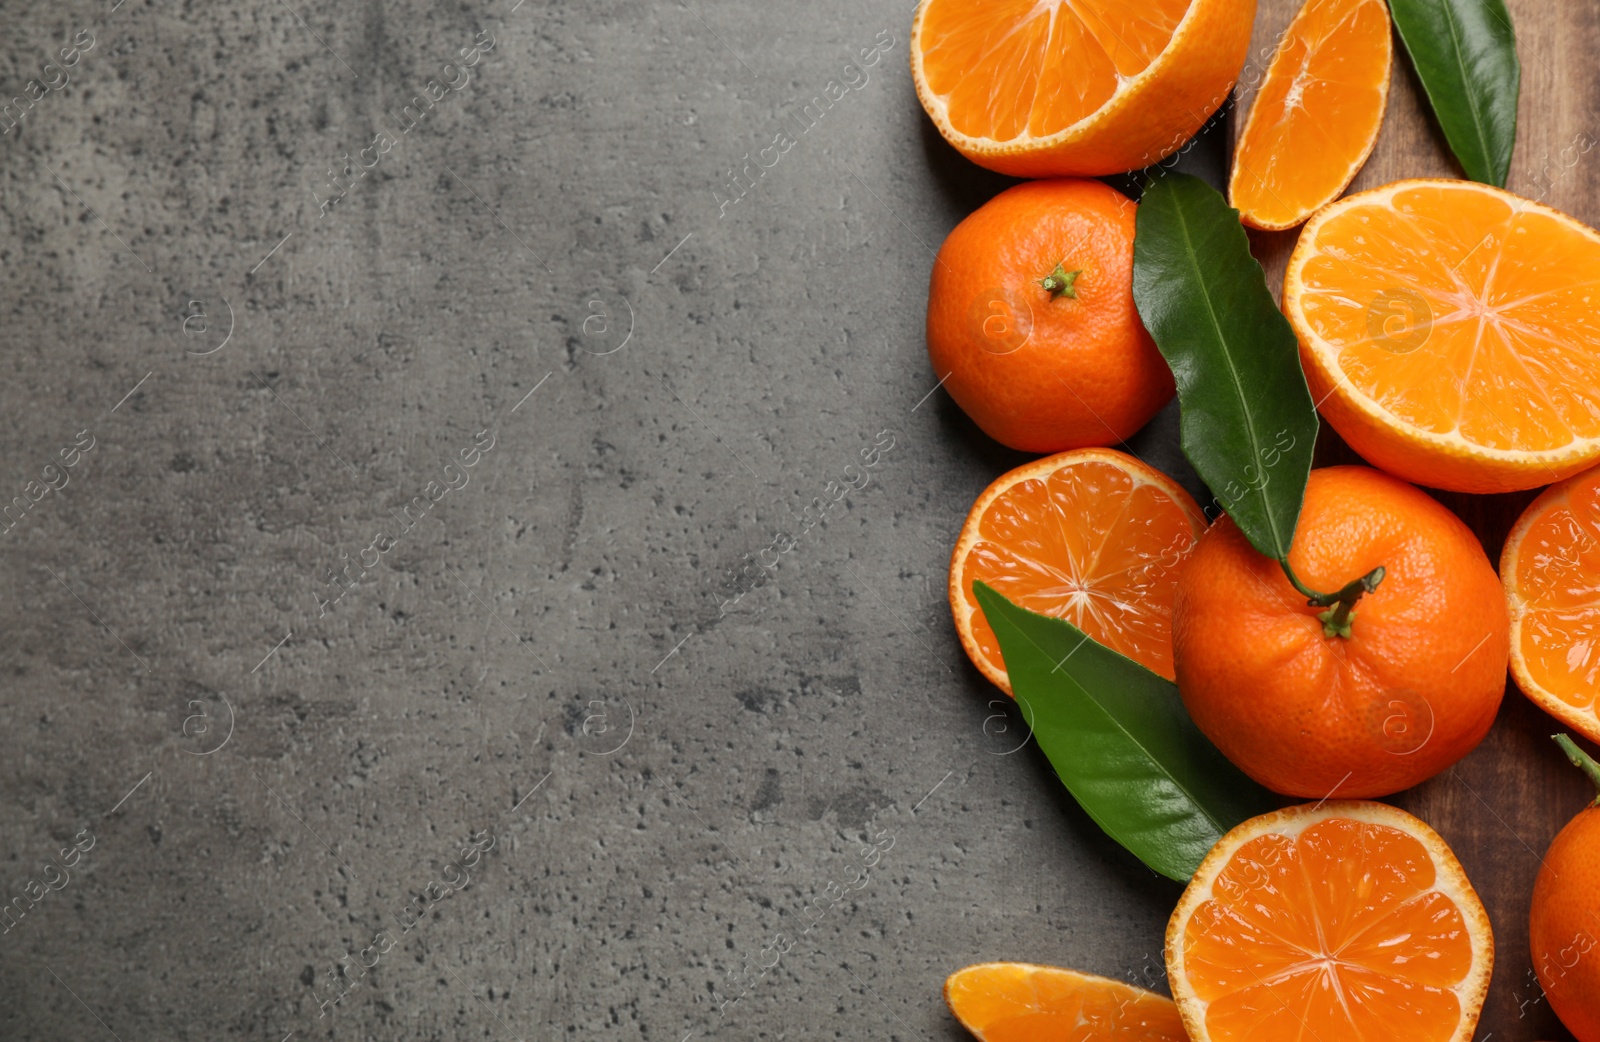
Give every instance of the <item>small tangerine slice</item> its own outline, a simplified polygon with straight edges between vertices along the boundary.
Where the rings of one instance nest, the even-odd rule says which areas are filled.
[[[982,1042],[1032,1042],[1046,1038],[1055,1042],[1187,1042],[1177,1007],[1166,997],[1121,982],[1061,968],[1015,962],[994,962],[965,967],[948,977],[943,991],[952,1013]]]
[[[1241,132],[1229,181],[1230,200],[1248,226],[1280,231],[1296,226],[1337,197],[1349,185],[1373,149],[1383,122],[1392,65],[1391,23],[1385,0],[1307,0],[1284,34],[1264,76]]]
[[[1593,741],[1600,741],[1600,470],[1598,466],[1545,489],[1524,511],[1510,533],[1502,553],[1500,571],[1511,622],[1511,670],[1521,690],[1546,712]]]
[[[1468,1042],[1473,1036],[1493,969],[1493,940],[1486,912],[1452,851],[1429,826],[1409,814],[1380,803],[1349,801],[1301,805],[1253,818],[1227,833],[1201,864],[1174,912],[1167,932],[1167,962],[1172,991],[1193,1042],[1264,1042],[1282,1039],[1376,1039],[1403,1037],[1412,1042]]]
[[[1172,479],[1128,454],[1098,447],[1061,453],[1013,469],[990,485],[972,506],[952,554],[948,593],[958,634],[973,664],[1007,694],[1012,693],[997,640],[976,601],[973,584],[981,580],[1018,605],[1038,613],[1068,620],[1094,639],[1172,680],[1171,616],[1178,567],[1205,528],[1205,518],[1190,495]]]

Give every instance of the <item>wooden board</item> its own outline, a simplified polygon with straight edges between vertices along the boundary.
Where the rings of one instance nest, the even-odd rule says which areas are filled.
[[[1454,848],[1490,911],[1498,956],[1489,999],[1475,1038],[1515,1042],[1571,1039],[1548,1008],[1533,977],[1526,930],[1532,886],[1550,839],[1593,796],[1592,788],[1568,765],[1548,736],[1561,728],[1509,686],[1496,727],[1480,747],[1448,773],[1393,800],[1435,827]],[[1508,188],[1596,224],[1600,219],[1600,123],[1590,103],[1600,96],[1600,64],[1594,57],[1600,26],[1596,5],[1534,0],[1507,0],[1517,33],[1522,75],[1518,138]],[[1350,190],[1357,191],[1409,177],[1462,177],[1429,111],[1398,36],[1387,117],[1374,153]],[[1514,518],[1536,493],[1497,496],[1435,495],[1471,525],[1495,562]],[[1242,85],[1258,82],[1277,40],[1300,6],[1299,0],[1261,0],[1252,49]],[[1298,232],[1252,234],[1252,244],[1276,293]],[[1317,464],[1361,462],[1325,425]],[[1251,101],[1249,86],[1242,86],[1229,120],[1236,132]]]

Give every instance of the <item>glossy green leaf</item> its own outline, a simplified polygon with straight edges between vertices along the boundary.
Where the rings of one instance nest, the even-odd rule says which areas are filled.
[[[1480,182],[1505,187],[1515,143],[1520,76],[1514,29],[1503,0],[1389,0],[1393,19],[1447,141],[1468,177]]]
[[[1090,638],[1067,621],[1039,615],[1018,607],[980,581],[974,586],[981,609],[996,634],[1020,711],[1062,782],[1099,826],[1157,873],[1186,882],[1212,847],[1233,826],[1278,806],[1275,798],[1234,767],[1202,734],[1185,711],[1174,684]]]
[[[1174,373],[1181,407],[1181,440],[1185,454],[1223,507],[1257,549],[1275,559],[1285,559],[1293,538],[1310,469],[1318,421],[1299,360],[1296,335],[1274,301],[1236,212],[1209,184],[1188,175],[1168,173],[1145,191],[1137,212],[1133,283],[1134,296],[1141,318]]]

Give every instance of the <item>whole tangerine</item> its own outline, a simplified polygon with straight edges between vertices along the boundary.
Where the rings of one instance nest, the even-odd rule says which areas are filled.
[[[1136,203],[1098,180],[1059,179],[1025,183],[1004,191],[960,223],[943,243],[934,266],[929,293],[927,336],[930,360],[948,393],[987,434],[1011,448],[1039,453],[1118,444],[1142,427],[1175,393],[1174,377],[1139,318],[1131,292]]]
[[[1600,799],[1596,800],[1569,822],[1551,843],[1537,876],[1530,911],[1530,949],[1536,976],[1553,1011],[1580,1042],[1600,1042]],[[1555,737],[1576,766],[1581,767],[1600,788],[1600,766],[1565,735]]]
[[[1480,743],[1494,719],[1505,688],[1510,626],[1497,575],[1473,532],[1444,506],[1409,484],[1369,467],[1334,467],[1311,471],[1288,559],[1298,588],[1277,561],[1257,551],[1227,516],[1208,529],[1178,572],[1173,614],[1174,666],[1181,698],[1197,724],[1228,758],[1261,784],[1280,793],[1304,798],[1371,798],[1406,789],[1448,768]],[[1314,590],[1336,591],[1309,604]]]

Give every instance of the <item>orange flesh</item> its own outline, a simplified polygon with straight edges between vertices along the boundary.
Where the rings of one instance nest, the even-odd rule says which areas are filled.
[[[1388,202],[1381,197],[1334,214],[1317,229],[1315,254],[1306,262],[1301,308],[1312,330],[1337,352],[1337,365],[1360,392],[1410,426],[1491,449],[1542,452],[1600,436],[1600,311],[1596,310],[1600,273],[1600,244],[1574,223],[1485,190],[1431,183],[1402,188]],[[1386,293],[1392,301],[1374,316],[1372,304]],[[1419,346],[1404,350],[1412,336],[1426,336]]]
[[[945,993],[952,1010],[966,1027],[985,1042],[1033,1042],[1046,1038],[1058,1042],[1185,1042],[1186,1036],[1176,1006],[1166,998],[1118,982],[1051,968],[1018,964],[992,964],[965,969],[952,976]]]
[[[1526,606],[1521,619],[1519,649],[1529,673],[1542,689],[1576,709],[1594,712],[1596,692],[1600,687],[1600,472],[1592,471],[1568,485],[1566,494],[1532,522],[1521,538],[1511,582]]]
[[[1175,568],[1194,543],[1203,524],[1198,514],[1157,486],[1136,480],[1127,470],[1103,461],[1070,464],[1044,477],[1027,478],[1003,492],[988,506],[979,523],[979,537],[964,560],[963,592],[974,613],[970,626],[981,653],[998,667],[1003,662],[997,639],[978,608],[972,583],[982,580],[1014,603],[1035,612],[1069,620],[1089,636],[1166,677],[1172,679],[1171,615],[1176,586]]]
[[[1456,989],[1474,968],[1472,946],[1463,914],[1453,899],[1435,888],[1436,866],[1423,842],[1394,827],[1333,817],[1312,825],[1295,837],[1267,833],[1243,844],[1216,878],[1211,898],[1197,908],[1182,936],[1186,974],[1198,998],[1207,1003],[1204,1021],[1213,1040],[1378,1039],[1401,1037],[1418,1042],[1445,1042],[1459,1030],[1463,1011]]]
[[[1284,37],[1255,98],[1237,150],[1229,197],[1250,224],[1283,229],[1298,224],[1345,189],[1372,148],[1383,118],[1390,67],[1390,21],[1383,0],[1308,0]]]
[[[1122,0],[994,0],[976,5],[968,0],[934,0],[927,9],[922,31],[924,71],[929,88],[944,100],[952,126],[961,134],[1003,141],[1056,134],[1101,109],[1117,92],[1123,82],[1143,71],[1166,47],[1192,0],[1143,0],[1135,5]]]

